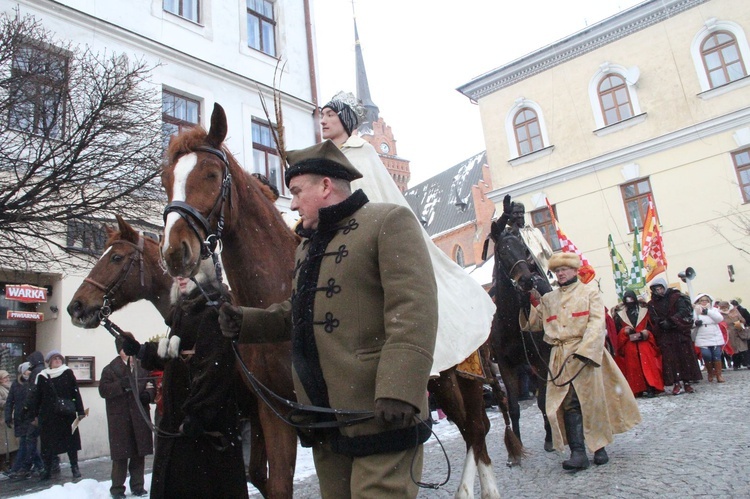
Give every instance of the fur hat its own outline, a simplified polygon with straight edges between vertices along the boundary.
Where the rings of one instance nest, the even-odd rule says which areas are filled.
[[[52,350],[46,355],[45,360],[45,362],[49,363],[53,357],[58,356],[64,361],[64,358],[60,351],[56,350]]]
[[[578,255],[574,253],[564,252],[554,253],[549,260],[548,264],[549,270],[554,271],[558,268],[563,266],[568,267],[572,269],[576,269],[580,268],[581,264],[580,259]]]
[[[303,174],[314,174],[351,181],[357,179],[362,178],[362,174],[352,165],[340,149],[329,139],[321,143],[304,149],[288,151],[287,160],[290,166],[286,171],[285,182],[288,188],[291,178]]]
[[[22,362],[18,367],[18,372],[19,374],[23,374],[25,371],[30,370],[31,366],[30,362]]]

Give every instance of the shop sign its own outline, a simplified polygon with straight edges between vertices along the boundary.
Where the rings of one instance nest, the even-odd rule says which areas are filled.
[[[5,317],[9,320],[24,321],[29,321],[42,322],[44,319],[44,314],[40,312],[20,311],[8,310]]]
[[[11,284],[5,284],[5,299],[19,301],[26,303],[40,303],[47,302],[47,289],[43,287],[38,287],[26,284],[19,285]]]

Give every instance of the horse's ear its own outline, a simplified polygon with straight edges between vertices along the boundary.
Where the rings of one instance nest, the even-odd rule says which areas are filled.
[[[227,121],[225,111],[218,103],[214,103],[213,111],[211,117],[211,123],[207,138],[212,147],[219,149],[227,134]]]
[[[137,231],[124,220],[120,215],[116,215],[117,220],[121,239],[136,243],[139,237]]]

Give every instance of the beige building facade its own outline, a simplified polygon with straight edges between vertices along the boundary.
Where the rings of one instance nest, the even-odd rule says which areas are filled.
[[[607,307],[617,302],[606,238],[611,234],[620,253],[629,264],[632,251],[633,225],[643,226],[649,194],[656,206],[668,262],[666,281],[687,291],[677,274],[692,266],[698,275],[692,283],[695,290],[728,300],[739,296],[750,302],[750,255],[747,251],[750,231],[750,116],[750,52],[747,39],[750,34],[750,12],[743,3],[731,0],[649,0],[487,73],[458,88],[479,105],[494,189],[489,196],[501,211],[505,194],[525,203],[527,211],[544,215],[545,196],[553,206],[562,229],[592,263]]]

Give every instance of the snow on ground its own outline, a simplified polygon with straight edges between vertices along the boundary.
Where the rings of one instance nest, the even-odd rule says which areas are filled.
[[[46,490],[24,495],[12,496],[18,499],[110,499],[109,489],[112,481],[99,482],[92,479],[84,479],[77,483],[67,483],[63,485],[55,485]],[[298,447],[295,481],[303,480],[315,473],[311,449]],[[440,440],[450,440],[456,438],[461,438],[457,427],[444,419],[432,428]],[[257,489],[248,483],[248,494],[258,494]],[[151,480],[151,474],[146,474],[145,481],[147,490]],[[435,439],[431,438],[426,445],[436,445]],[[491,410],[488,414],[492,420],[496,415]],[[126,494],[130,496],[130,489],[126,482],[127,489]],[[432,414],[436,418],[436,413]]]

